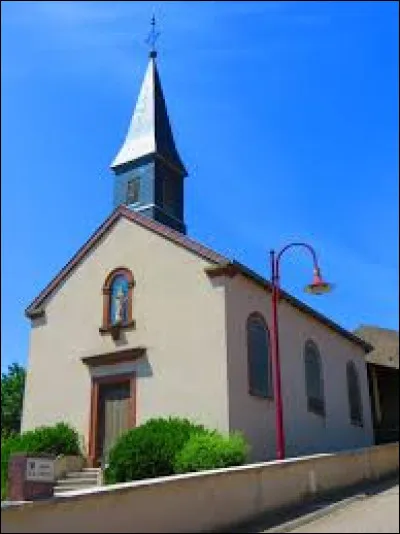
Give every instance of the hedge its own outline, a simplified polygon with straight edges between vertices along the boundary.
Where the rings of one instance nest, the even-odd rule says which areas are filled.
[[[208,431],[201,425],[194,424],[187,419],[182,419],[175,417],[150,419],[142,425],[130,430],[121,436],[109,453],[108,466],[105,471],[105,479],[107,483],[115,483],[169,475],[174,474],[174,463],[177,452],[181,450],[192,434],[207,433]]]
[[[174,469],[176,473],[183,473],[218,468],[224,468],[243,464],[246,460],[248,451],[248,447],[242,435],[238,433],[234,433],[228,436],[224,436],[217,432],[207,433],[202,435],[198,434],[192,435],[179,452],[177,453],[174,464]]]
[[[149,478],[166,476],[185,472],[239,465],[245,462],[248,450],[247,444],[241,435],[235,434],[226,437],[215,431],[208,430],[204,426],[195,424],[186,419],[171,417],[167,419],[159,418],[150,420],[138,427],[130,430],[121,436],[110,452],[108,460],[108,465],[105,471],[105,481],[109,484]]]

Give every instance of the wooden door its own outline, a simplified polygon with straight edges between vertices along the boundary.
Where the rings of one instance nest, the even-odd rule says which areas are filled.
[[[130,428],[130,412],[131,390],[130,383],[127,379],[126,381],[107,384],[101,384],[99,390],[99,402],[98,407],[99,411],[98,418],[98,444],[97,448],[98,454],[98,461],[107,463],[109,451],[121,435]]]

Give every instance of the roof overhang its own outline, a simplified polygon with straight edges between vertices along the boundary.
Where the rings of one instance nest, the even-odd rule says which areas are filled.
[[[232,261],[186,236],[170,228],[128,208],[121,204],[102,224],[56,276],[43,290],[25,310],[25,315],[32,320],[43,316],[45,312],[44,306],[45,302],[58,287],[83,260],[89,252],[120,218],[125,218],[165,238],[210,262],[212,266],[204,269],[209,277],[224,276],[232,277],[240,274],[270,292],[272,288],[271,282],[266,279],[239,262]],[[371,351],[373,346],[352,333],[283,290],[280,290],[280,296],[299,310],[307,314],[352,342],[363,348],[365,352]]]
[[[302,312],[312,317],[351,342],[356,344],[362,348],[366,353],[372,350],[373,346],[339,325],[330,319],[291,295],[280,288],[280,297]],[[237,275],[241,275],[245,277],[263,288],[269,292],[272,292],[272,286],[271,282],[237,261],[233,261],[222,265],[205,269],[209,277],[226,276],[230,278]]]
[[[77,252],[71,259],[33,301],[25,310],[25,315],[30,319],[34,319],[44,314],[44,303],[77,266],[83,261],[85,257],[118,220],[124,218],[139,225],[148,230],[159,235],[168,240],[188,250],[213,264],[225,264],[229,259],[204,246],[183,234],[168,227],[152,219],[134,211],[123,205],[119,205],[114,211],[92,235],[89,239]]]

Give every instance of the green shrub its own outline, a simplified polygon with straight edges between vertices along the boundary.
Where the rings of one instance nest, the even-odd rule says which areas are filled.
[[[8,468],[8,464],[11,453],[16,449],[19,442],[20,435],[13,435],[9,437],[1,439],[1,500],[5,500],[7,496],[7,490]]]
[[[115,483],[170,475],[174,473],[173,466],[177,452],[180,451],[193,433],[200,433],[204,434],[208,432],[202,425],[197,425],[186,419],[169,417],[165,419],[161,418],[151,419],[142,425],[127,432],[121,436],[110,452],[108,466],[105,472],[105,479],[107,483]]]
[[[65,423],[58,423],[53,426],[42,426],[30,431],[27,431],[20,435],[20,446],[23,447],[20,452],[44,453],[58,455],[77,455],[81,454],[79,442],[79,435],[75,430]]]
[[[213,433],[192,435],[180,451],[177,453],[174,464],[174,469],[176,473],[181,473],[234,466],[243,464],[246,459],[248,451],[248,447],[242,435],[238,433],[234,433],[229,436],[224,436],[214,431]]]
[[[1,440],[1,498],[4,499],[6,495],[6,488],[8,473],[8,463],[11,455],[18,452],[31,454],[38,453],[44,453],[58,455],[80,455],[79,436],[75,430],[65,423],[58,423],[53,426],[43,426],[17,435],[13,435],[7,438]]]

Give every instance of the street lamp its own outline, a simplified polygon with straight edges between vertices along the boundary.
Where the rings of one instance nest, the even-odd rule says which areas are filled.
[[[303,289],[307,292],[315,295],[327,293],[332,290],[332,285],[323,280],[314,249],[306,243],[300,242],[293,242],[282,248],[276,256],[274,249],[270,251],[271,267],[272,295],[272,350],[273,376],[275,395],[276,440],[276,454],[278,460],[285,458],[285,442],[283,424],[283,416],[281,390],[281,378],[280,367],[279,344],[278,309],[278,304],[280,287],[279,270],[279,262],[284,252],[290,248],[297,247],[302,247],[307,249],[312,255],[314,269],[312,282]]]

